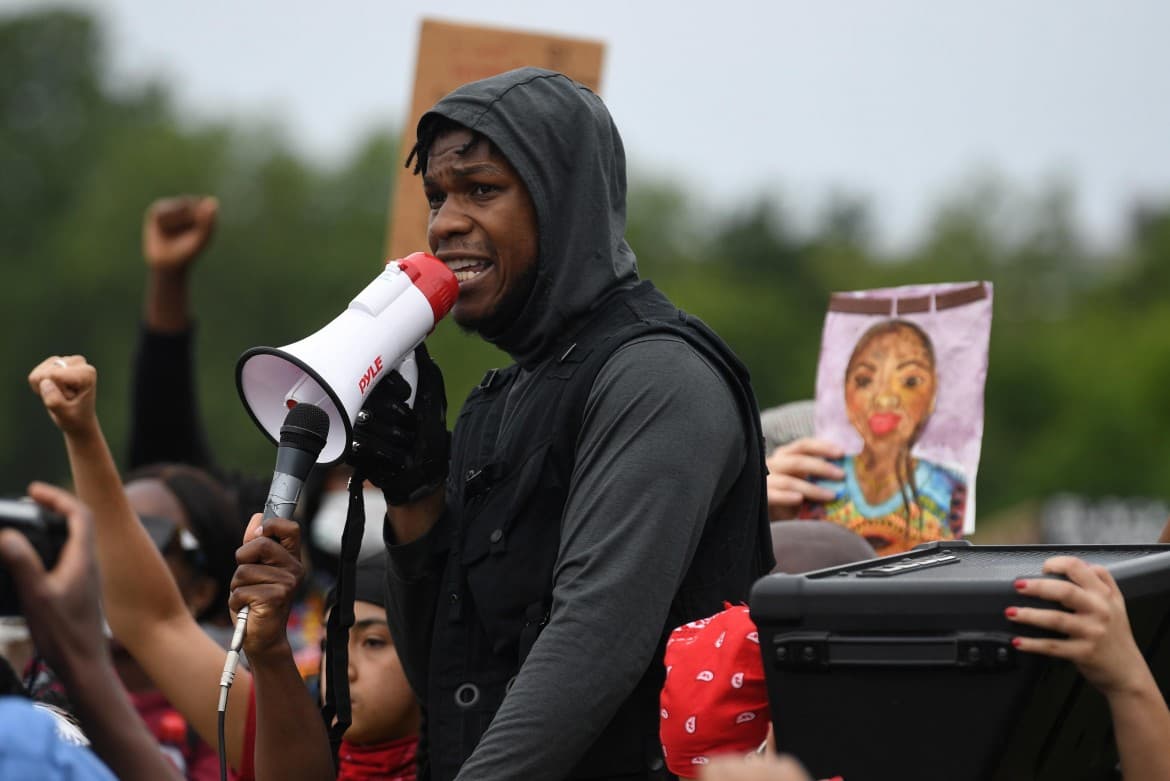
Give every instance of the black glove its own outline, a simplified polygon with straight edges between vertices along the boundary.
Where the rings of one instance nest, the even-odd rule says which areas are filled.
[[[446,401],[444,383],[440,369],[431,359],[425,347],[421,345],[415,350],[418,378],[413,409],[406,404],[410,391],[409,385],[397,371],[391,371],[370,394],[357,417],[350,452],[346,460],[367,479],[381,489],[389,505],[408,504],[422,498],[444,483],[449,469],[450,435],[446,427]]]

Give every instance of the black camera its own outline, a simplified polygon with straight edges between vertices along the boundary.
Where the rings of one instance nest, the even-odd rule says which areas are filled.
[[[47,570],[55,566],[68,535],[68,528],[66,518],[50,511],[29,500],[0,499],[0,528],[13,528],[23,533],[38,553]],[[0,563],[0,616],[21,615],[20,601],[14,585],[6,569]]]

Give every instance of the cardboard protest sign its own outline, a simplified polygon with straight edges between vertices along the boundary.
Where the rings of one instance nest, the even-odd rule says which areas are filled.
[[[825,322],[816,385],[815,416],[816,435],[841,447],[846,455],[839,463],[844,479],[817,481],[837,495],[830,503],[804,505],[799,515],[838,522],[866,538],[881,555],[904,551],[923,541],[958,538],[975,530],[975,484],[983,426],[983,401],[991,320],[992,284],[983,282],[909,286],[833,294]]]
[[[525,66],[543,67],[561,72],[599,94],[604,46],[601,42],[542,34],[424,20],[420,34],[414,86],[409,117],[403,128],[403,152],[407,152],[414,141],[417,124],[423,113],[449,92],[466,83]],[[387,235],[387,257],[398,258],[427,248],[426,230],[428,211],[421,180],[407,168],[398,170]]]

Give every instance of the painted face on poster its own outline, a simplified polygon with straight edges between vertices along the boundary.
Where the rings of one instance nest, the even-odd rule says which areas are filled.
[[[830,502],[802,507],[801,516],[836,521],[864,537],[883,555],[906,550],[921,542],[957,538],[974,531],[974,488],[982,435],[983,401],[991,317],[991,284],[978,282],[910,286],[833,294],[826,318],[818,373],[815,417],[817,436],[839,445],[847,455],[838,462],[846,476],[838,481],[819,481],[836,495]]]

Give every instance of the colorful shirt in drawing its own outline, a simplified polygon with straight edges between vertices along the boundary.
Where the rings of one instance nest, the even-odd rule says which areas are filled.
[[[845,471],[844,479],[835,481],[819,479],[815,482],[834,492],[836,498],[824,504],[806,504],[801,508],[800,518],[826,520],[842,525],[866,539],[881,556],[904,552],[923,542],[961,538],[966,494],[966,484],[961,474],[952,469],[920,459],[914,460],[915,495],[910,496],[909,523],[902,493],[898,492],[879,503],[871,505],[866,500],[856,477],[853,455],[833,462]]]

